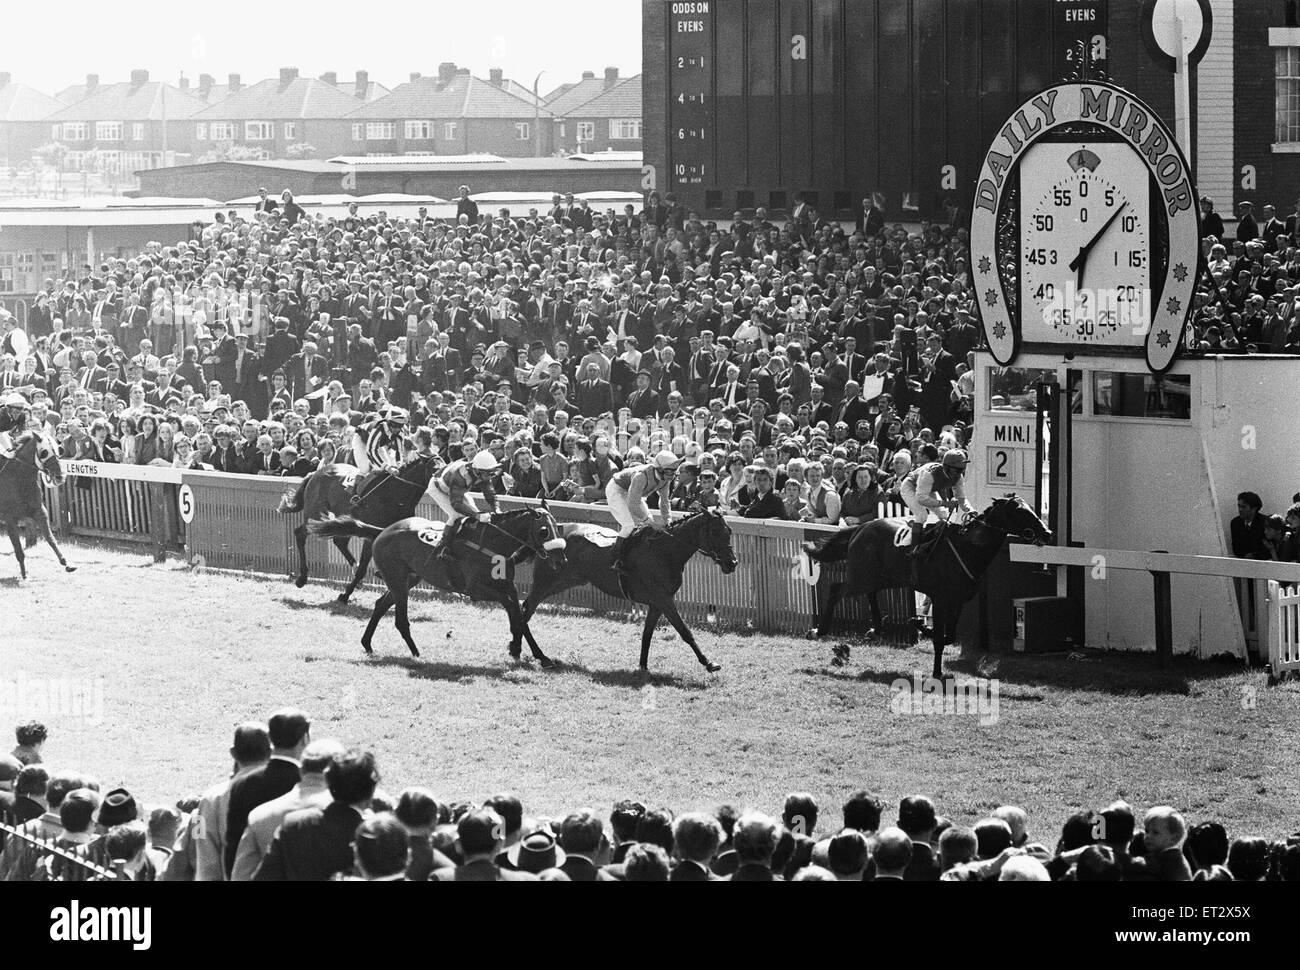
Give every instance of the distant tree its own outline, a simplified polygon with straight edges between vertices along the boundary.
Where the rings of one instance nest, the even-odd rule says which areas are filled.
[[[35,159],[44,165],[61,171],[69,150],[66,145],[58,142],[51,142],[42,145],[33,150],[32,154]]]
[[[288,146],[285,153],[286,158],[291,159],[315,158],[319,152],[316,147],[308,143],[302,143],[294,143]]]

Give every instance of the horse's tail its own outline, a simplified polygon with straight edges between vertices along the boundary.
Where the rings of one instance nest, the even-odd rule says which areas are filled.
[[[315,536],[328,539],[340,537],[358,537],[374,541],[385,529],[355,519],[351,516],[331,517],[311,521],[308,525],[309,532]]]
[[[287,491],[282,495],[277,509],[277,513],[286,514],[301,512],[304,506],[305,489],[310,476],[303,479],[293,491]]]
[[[833,535],[828,539],[821,542],[809,541],[802,543],[801,548],[806,553],[815,561],[821,563],[831,563],[842,562],[847,558],[849,543],[857,530],[853,528],[845,528]]]

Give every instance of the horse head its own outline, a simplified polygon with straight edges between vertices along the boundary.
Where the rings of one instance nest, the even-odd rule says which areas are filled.
[[[65,476],[60,462],[57,446],[45,433],[32,431],[24,434],[19,440],[15,449],[15,457],[21,462],[35,468],[46,475],[55,486],[63,485]]]
[[[567,543],[562,534],[561,528],[552,513],[544,496],[540,505],[532,510],[535,527],[535,535],[539,545],[537,555],[556,569],[563,568],[567,561],[566,549]]]
[[[1037,515],[1020,497],[1013,493],[1009,493],[1005,496],[995,499],[990,507],[979,517],[985,524],[1040,546],[1053,541],[1053,535]]]
[[[684,526],[688,523],[699,522],[699,531],[697,542],[699,550],[718,564],[725,576],[735,572],[738,566],[738,560],[731,546],[732,533],[722,513],[716,509],[704,508],[682,520],[680,525]]]

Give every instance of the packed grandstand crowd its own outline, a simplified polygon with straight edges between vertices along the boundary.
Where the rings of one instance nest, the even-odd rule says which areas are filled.
[[[982,335],[972,315],[967,234],[953,205],[944,223],[886,226],[877,198],[867,198],[855,228],[828,221],[801,200],[780,226],[762,209],[736,213],[726,229],[653,192],[642,210],[594,212],[585,201],[556,195],[549,211],[482,213],[463,186],[456,220],[360,213],[355,203],[343,217],[306,214],[287,189],[278,200],[265,193],[253,212],[224,211],[173,246],[151,243],[139,257],[109,259],[74,278],[46,280],[23,325],[5,314],[0,347],[0,396],[20,394],[67,458],[298,477],[331,462],[353,462],[353,434],[390,405],[409,411],[405,449],[451,461],[489,447],[501,462],[497,493],[601,503],[616,470],[668,448],[682,458],[672,505],[719,507],[731,514],[848,525],[871,519],[914,467],[968,443],[974,412],[974,355]],[[1293,224],[1266,207],[1262,226],[1244,204],[1231,239],[1206,198],[1204,256],[1188,349],[1227,353],[1300,351],[1300,267]]]
[[[233,772],[200,794],[169,804],[145,804],[124,787],[102,792],[94,778],[80,770],[43,762],[49,731],[40,721],[18,725],[16,749],[0,758],[0,823],[0,881],[319,881],[337,879],[445,881],[1300,881],[1300,834],[1283,841],[1229,834],[1217,820],[1190,823],[1172,806],[1152,806],[1141,816],[1125,801],[1068,816],[1057,831],[1013,804],[965,821],[943,817],[928,796],[908,795],[891,811],[879,795],[863,789],[848,795],[835,822],[809,792],[790,793],[778,817],[728,806],[679,814],[632,799],[617,801],[606,817],[585,807],[554,818],[530,813],[516,794],[499,793],[480,802],[442,802],[428,788],[410,787],[395,795],[384,794],[374,753],[312,736],[310,719],[300,710],[283,708],[263,723],[245,722],[233,732]]]

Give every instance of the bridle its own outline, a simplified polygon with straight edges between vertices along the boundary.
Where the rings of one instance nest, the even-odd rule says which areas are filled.
[[[720,566],[725,562],[716,552],[698,543],[693,543],[678,536],[671,528],[663,530],[662,534],[685,546],[693,549],[700,554],[713,561]],[[708,518],[708,512],[701,510],[679,521],[677,525],[679,529],[694,518]],[[733,553],[732,559],[736,558]]]

